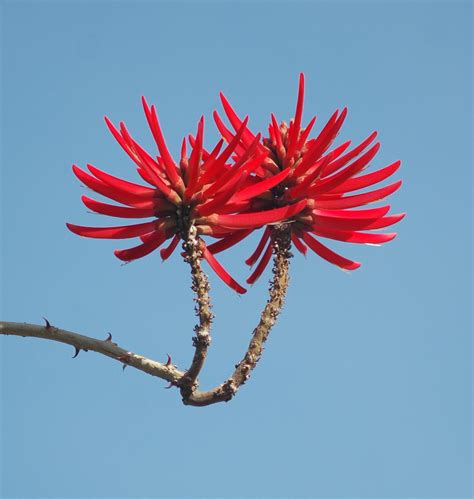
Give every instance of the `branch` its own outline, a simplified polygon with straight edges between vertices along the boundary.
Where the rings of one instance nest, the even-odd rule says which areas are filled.
[[[183,404],[197,406],[205,406],[220,402],[231,400],[239,388],[250,376],[251,372],[256,366],[263,352],[265,343],[268,337],[269,333],[282,309],[289,281],[289,260],[292,255],[290,251],[291,243],[291,237],[289,228],[287,224],[283,224],[274,228],[272,233],[274,252],[274,258],[272,271],[274,275],[269,287],[269,297],[258,324],[253,332],[251,340],[244,358],[237,364],[234,373],[222,384],[209,391],[194,391],[187,398],[183,398]]]
[[[175,384],[183,377],[184,373],[180,371],[169,362],[164,364],[126,350],[111,341],[111,337],[105,340],[100,340],[65,330],[60,329],[51,325],[47,320],[45,326],[24,323],[4,322],[0,322],[0,335],[9,335],[25,337],[34,337],[64,343],[73,346],[76,350],[76,355],[80,350],[89,351],[94,351],[118,361],[125,365],[131,366],[153,376],[163,379]]]
[[[234,373],[223,383],[208,391],[198,391],[197,378],[205,361],[210,340],[210,329],[213,317],[209,297],[209,283],[200,266],[200,241],[195,232],[190,229],[184,248],[187,254],[186,258],[192,269],[193,289],[196,293],[196,312],[199,317],[199,324],[195,328],[196,336],[193,340],[196,349],[191,366],[186,372],[179,371],[170,361],[164,364],[126,350],[113,343],[111,336],[103,341],[54,327],[47,320],[45,326],[10,322],[0,322],[0,335],[11,335],[25,337],[34,337],[63,343],[73,346],[76,350],[76,356],[80,350],[96,352],[133,367],[153,376],[169,381],[173,385],[180,387],[184,405],[203,406],[231,400],[241,385],[249,379],[251,372],[256,366],[262,354],[266,340],[283,306],[289,280],[288,276],[291,241],[289,227],[285,224],[273,228],[272,236],[274,249],[273,276],[269,290],[269,297],[258,324],[254,330],[245,356],[236,366]]]
[[[194,330],[196,334],[193,338],[193,344],[195,351],[191,365],[182,378],[178,382],[183,399],[187,399],[198,386],[197,379],[200,372],[204,365],[207,355],[207,351],[211,341],[211,329],[213,317],[209,293],[210,288],[208,279],[201,266],[201,241],[198,237],[196,227],[192,224],[188,231],[187,237],[183,245],[186,254],[185,259],[191,267],[192,281],[192,290],[197,294],[195,299],[196,304],[195,308],[196,314],[199,318],[199,324],[195,326]]]

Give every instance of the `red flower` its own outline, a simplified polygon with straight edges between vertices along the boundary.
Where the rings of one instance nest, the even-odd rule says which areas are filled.
[[[293,217],[291,225],[293,243],[297,250],[306,255],[308,247],[322,258],[346,270],[353,270],[359,267],[360,263],[347,259],[331,250],[321,242],[320,238],[356,243],[379,244],[392,240],[396,233],[365,232],[387,227],[394,224],[403,218],[405,214],[387,215],[391,206],[354,210],[350,209],[381,200],[397,190],[403,182],[397,181],[384,187],[356,194],[351,193],[379,183],[393,174],[400,167],[400,160],[371,173],[359,175],[369,164],[379,150],[380,142],[372,144],[377,134],[373,133],[357,146],[349,150],[350,140],[330,150],[348,112],[346,108],[333,114],[317,137],[310,139],[309,135],[317,117],[314,117],[304,129],[302,123],[304,92],[304,75],[300,74],[298,95],[295,116],[289,126],[283,121],[280,126],[272,113],[269,134],[257,148],[257,155],[267,155],[258,169],[254,171],[253,180],[256,184],[237,193],[229,202],[237,202],[244,193],[254,198],[249,209],[269,210],[306,200],[306,208]],[[260,276],[271,258],[272,250],[271,234],[272,230],[270,225],[265,230],[255,251],[245,262],[251,266],[260,258],[258,265],[247,281],[250,285]],[[216,123],[223,137],[229,142],[234,141],[243,123],[222,93],[221,98],[225,113],[235,131],[233,132],[225,126],[217,112],[213,113]],[[239,144],[235,147],[236,159],[240,158],[257,137],[247,127],[241,134]],[[209,248],[215,253],[233,244],[232,237],[226,236],[222,240]],[[268,183],[267,189],[262,189],[264,182]]]
[[[89,173],[74,165],[73,172],[88,187],[97,193],[121,204],[117,205],[100,202],[83,195],[82,200],[87,207],[97,213],[115,217],[135,219],[151,218],[151,221],[131,225],[110,227],[88,227],[66,224],[71,231],[81,236],[94,238],[121,239],[140,237],[140,244],[127,249],[115,250],[115,256],[124,261],[131,261],[143,257],[162,246],[168,240],[172,241],[159,251],[164,261],[172,254],[181,239],[186,239],[191,224],[196,227],[198,235],[210,235],[215,237],[230,238],[248,233],[257,227],[293,216],[305,206],[305,201],[263,212],[251,210],[251,196],[240,190],[252,172],[259,168],[268,152],[259,147],[260,135],[255,136],[240,153],[237,161],[228,162],[246,131],[247,118],[242,122],[226,148],[221,153],[222,139],[210,153],[203,150],[204,118],[199,121],[196,138],[192,138],[192,149],[188,158],[186,150],[186,141],[183,140],[179,167],[174,161],[166,145],[154,106],[149,107],[143,97],[143,105],[146,117],[159,151],[159,156],[152,157],[131,137],[123,122],[118,129],[105,117],[108,126],[115,138],[137,166],[137,172],[149,186],[129,182],[106,173],[91,165],[87,165]],[[202,256],[225,283],[241,294],[245,291],[218,262],[202,240]]]

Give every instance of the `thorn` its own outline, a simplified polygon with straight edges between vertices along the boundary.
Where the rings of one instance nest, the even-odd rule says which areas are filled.
[[[111,342],[112,340],[112,336],[110,332],[109,331],[107,338],[103,341],[107,342]]]
[[[167,361],[165,365],[166,367],[167,365],[167,367],[171,365],[171,357],[168,353],[167,356]]]
[[[45,327],[46,329],[50,329],[51,327],[51,325],[49,321],[44,316],[43,319],[45,322]]]
[[[123,363],[122,370],[126,370],[125,369],[130,361],[131,359],[131,354],[132,353],[128,352],[125,354],[121,355],[117,357],[117,360],[121,361]]]
[[[72,357],[73,359],[77,357],[79,354],[81,350],[81,349],[76,346],[77,347],[73,347],[75,348],[75,353],[73,357]]]

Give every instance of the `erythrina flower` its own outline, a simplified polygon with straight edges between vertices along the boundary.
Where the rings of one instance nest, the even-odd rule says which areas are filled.
[[[369,164],[379,150],[380,143],[372,144],[378,133],[374,132],[358,145],[349,150],[351,140],[329,150],[346,117],[347,108],[334,113],[316,138],[308,138],[316,120],[316,116],[303,129],[302,120],[304,93],[304,75],[300,74],[298,95],[295,115],[288,126],[284,121],[279,125],[273,113],[268,130],[269,134],[257,147],[257,154],[265,157],[259,168],[255,169],[252,179],[256,184],[258,191],[252,192],[254,187],[250,185],[230,199],[230,203],[237,202],[244,192],[253,198],[250,209],[272,209],[305,201],[305,209],[292,216],[290,222],[292,242],[299,252],[306,255],[308,247],[322,258],[346,270],[353,270],[359,267],[360,263],[347,259],[327,247],[318,238],[325,238],[354,243],[379,244],[392,240],[396,233],[365,232],[390,226],[402,219],[405,214],[387,215],[390,205],[373,208],[354,210],[350,209],[381,200],[396,191],[401,185],[401,180],[380,188],[357,194],[347,194],[369,187],[386,179],[397,171],[400,165],[398,161],[371,173],[359,175]],[[240,130],[239,144],[235,147],[236,159],[241,158],[258,137],[247,128],[241,131],[244,122],[240,119],[226,98],[221,94],[224,111],[235,132],[225,126],[218,113],[213,113],[216,123],[223,137],[230,143],[234,143]],[[247,280],[249,284],[255,282],[267,266],[272,254],[272,226],[267,226],[255,251],[246,261],[250,266],[260,260],[255,270]],[[223,236],[222,240],[209,247],[215,253],[234,244],[232,236]],[[272,181],[275,177],[283,176],[276,186]],[[265,181],[269,183],[267,190],[262,190]]]
[[[146,100],[142,98],[145,114],[160,155],[154,157],[144,150],[131,136],[122,122],[118,130],[106,116],[105,120],[111,133],[137,166],[137,172],[149,186],[129,182],[111,175],[89,164],[87,172],[74,165],[73,172],[88,187],[99,194],[122,204],[122,206],[105,203],[83,196],[82,200],[89,209],[99,214],[129,219],[151,218],[153,220],[131,225],[111,227],[89,227],[67,224],[71,231],[83,237],[116,239],[140,237],[141,243],[131,248],[115,250],[115,255],[120,259],[128,262],[145,256],[162,246],[168,240],[172,241],[159,251],[164,261],[172,254],[181,239],[186,240],[191,226],[195,226],[197,235],[208,235],[224,238],[234,238],[269,223],[274,223],[292,216],[305,207],[305,201],[271,210],[256,211],[251,209],[252,198],[241,188],[245,185],[250,174],[260,167],[268,152],[259,147],[260,135],[255,136],[236,161],[228,162],[246,131],[247,119],[243,120],[236,133],[222,152],[223,140],[209,153],[203,156],[204,118],[200,119],[189,157],[183,140],[179,167],[175,162],[167,147],[154,106],[149,107]],[[201,239],[200,243],[202,256],[222,280],[237,292],[244,293],[245,289],[237,283],[219,263]],[[235,193],[240,193],[239,199],[235,198]],[[258,190],[258,182],[253,188]]]

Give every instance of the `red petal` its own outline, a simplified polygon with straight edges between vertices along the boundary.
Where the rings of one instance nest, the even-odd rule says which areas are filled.
[[[157,228],[157,221],[152,221],[144,223],[126,226],[108,227],[101,228],[80,226],[68,223],[65,225],[74,233],[84,237],[114,239],[123,239],[136,237],[150,232]]]
[[[248,230],[243,230],[231,233],[231,234],[208,246],[208,250],[213,254],[216,254],[225,250],[226,250],[235,245],[249,235],[254,229],[246,229]]]
[[[235,229],[256,228],[267,224],[280,223],[294,216],[304,209],[306,205],[306,200],[302,200],[297,203],[279,208],[269,210],[265,211],[232,215],[211,215],[211,217],[216,217],[215,225],[228,228]]]
[[[142,207],[148,203],[151,199],[134,194],[112,187],[93,177],[75,165],[73,165],[72,169],[77,178],[88,187],[97,193],[126,205],[138,207]]]
[[[390,206],[386,204],[386,206],[369,209],[357,210],[338,210],[316,209],[312,211],[313,214],[319,217],[342,219],[372,219],[382,217],[388,213]]]
[[[183,182],[182,181],[178,174],[177,167],[168,149],[161,129],[156,110],[154,106],[149,107],[144,97],[142,97],[142,101],[146,117],[163,161],[170,181],[174,188]]]
[[[396,161],[390,165],[374,172],[349,179],[335,188],[331,189],[331,193],[343,193],[361,189],[375,184],[384,180],[397,171],[402,161]]]
[[[275,175],[255,184],[245,188],[236,193],[231,199],[231,202],[236,202],[243,201],[254,198],[271,189],[287,178],[291,170],[290,169],[286,169]]]
[[[134,183],[126,181],[117,177],[111,175],[97,168],[90,164],[87,164],[88,169],[95,177],[113,187],[120,190],[128,192],[134,195],[142,197],[146,199],[155,197],[157,193],[156,190],[151,188]]]
[[[359,230],[370,230],[383,228],[395,224],[404,218],[405,214],[400,214],[374,219],[353,219],[333,218],[317,217],[314,222],[313,228],[325,228],[350,231]]]
[[[238,145],[243,134],[246,129],[248,121],[248,117],[246,117],[242,123],[242,125],[234,136],[229,132],[231,136],[225,137],[229,143],[220,156],[206,164],[206,168],[204,173],[200,179],[201,184],[206,184],[220,174],[219,169],[224,167],[225,163],[234,151],[241,156],[245,156],[245,150]],[[213,113],[217,123],[218,116],[217,112]]]
[[[241,286],[238,282],[233,279],[230,275],[211,253],[206,246],[203,241],[201,246],[203,258],[205,259],[214,271],[221,279],[222,281],[238,293],[242,294],[246,293],[246,289]]]
[[[273,250],[273,246],[271,242],[269,242],[261,259],[254,271],[249,277],[246,281],[249,284],[253,284],[261,275],[267,266],[271,258]]]
[[[221,101],[226,114],[233,127],[236,132],[239,130],[242,125],[242,120],[238,116],[222,92],[220,94]],[[248,146],[256,137],[246,128],[243,133],[242,138],[243,142]]]
[[[335,189],[348,179],[359,172],[368,165],[377,153],[380,147],[380,143],[376,143],[374,146],[352,163],[340,171],[329,177],[326,177],[319,182],[315,188],[311,189],[308,193],[309,196],[331,191],[332,194],[338,191]]]
[[[320,236],[336,240],[347,242],[363,244],[381,244],[392,240],[396,237],[396,233],[388,233],[384,234],[380,233],[366,233],[362,232],[338,230],[319,227],[313,227],[314,233]]]
[[[295,116],[292,128],[288,138],[287,157],[291,157],[295,151],[298,141],[300,132],[302,116],[304,100],[304,74],[300,72],[299,80],[299,84],[297,102],[296,107]]]
[[[123,261],[131,261],[145,256],[149,254],[159,247],[165,241],[167,237],[164,232],[155,232],[149,235],[147,241],[134,247],[127,249],[119,250],[115,250],[114,253],[116,257]]]
[[[322,258],[333,264],[334,264],[346,270],[354,270],[360,267],[361,264],[358,262],[352,261],[345,258],[331,250],[317,240],[311,236],[307,232],[303,232],[302,235],[304,240],[312,250]]]
[[[271,234],[271,230],[267,227],[264,231],[262,236],[255,250],[250,257],[245,260],[245,263],[250,266],[253,266],[254,264],[260,256]]]
[[[357,156],[374,140],[377,135],[376,130],[362,142],[346,154],[338,159],[333,160],[325,169],[324,176],[327,176],[333,173],[353,159]]]
[[[204,119],[202,116],[199,122],[195,144],[194,143],[189,161],[189,165],[187,171],[187,186],[184,195],[184,200],[186,201],[190,200],[195,191],[198,184],[199,172],[200,165],[202,158],[202,152],[204,128]]]
[[[342,209],[355,207],[382,200],[399,189],[402,184],[401,180],[396,182],[385,187],[361,194],[335,199],[317,199],[316,204],[317,208],[332,209]]]
[[[297,250],[302,254],[306,256],[307,251],[307,247],[296,234],[292,231],[291,234],[291,239]]]
[[[167,247],[160,250],[160,255],[163,260],[164,261],[168,259],[172,254],[176,248],[178,244],[181,239],[179,235],[175,234],[171,242]]]
[[[155,210],[153,207],[153,201],[149,202],[151,206],[150,208],[135,208],[123,207],[100,202],[97,201],[86,196],[82,196],[82,201],[88,208],[97,213],[110,216],[125,218],[146,218],[155,216]]]

